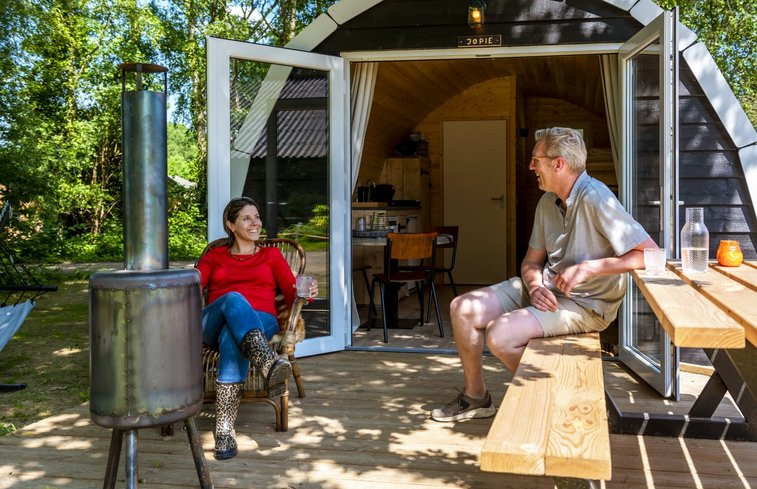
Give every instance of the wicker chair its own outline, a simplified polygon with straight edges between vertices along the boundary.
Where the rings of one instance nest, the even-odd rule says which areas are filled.
[[[296,343],[304,338],[304,323],[299,315],[306,299],[297,297],[290,310],[284,302],[283,294],[278,293],[276,301],[279,323],[282,329],[280,334],[274,335],[270,344],[280,355],[287,355],[291,363],[298,392],[300,399],[306,395],[294,353]],[[251,365],[245,384],[242,402],[264,402],[272,406],[276,414],[276,431],[288,431],[288,387],[279,399],[271,398],[264,386],[264,377]],[[277,247],[291,267],[294,276],[299,276],[305,271],[306,257],[304,250],[296,241],[284,238],[276,238],[258,241],[261,247]],[[219,352],[204,345],[203,349],[204,393],[204,402],[210,403],[215,401],[215,382],[218,370]],[[211,248],[228,245],[228,238],[221,238],[208,244],[203,252],[203,256]]]

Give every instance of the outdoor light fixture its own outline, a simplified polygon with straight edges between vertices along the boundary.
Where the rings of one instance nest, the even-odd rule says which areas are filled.
[[[468,7],[468,25],[472,28],[477,29],[483,27],[485,20],[485,12],[486,6],[483,0],[472,0]]]

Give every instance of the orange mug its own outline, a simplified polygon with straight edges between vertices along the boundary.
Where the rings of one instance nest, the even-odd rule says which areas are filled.
[[[743,254],[740,248],[738,240],[721,240],[717,252],[717,260],[720,265],[724,266],[735,267],[740,265],[743,261]]]

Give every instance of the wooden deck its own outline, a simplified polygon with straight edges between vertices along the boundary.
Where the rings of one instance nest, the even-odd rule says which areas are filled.
[[[240,456],[222,463],[212,458],[213,405],[206,406],[198,420],[208,465],[216,488],[417,488],[552,488],[550,479],[480,472],[477,459],[492,419],[440,424],[428,419],[429,411],[452,398],[462,380],[456,356],[352,351],[301,359],[308,397],[291,401],[289,432],[274,433],[272,410],[260,404],[242,406],[237,426]],[[28,426],[10,436],[0,437],[0,488],[72,489],[101,487],[111,432],[90,423],[87,405],[82,406]],[[613,477],[606,488],[757,488],[757,445],[752,443],[673,439],[612,435]],[[185,435],[178,429],[175,436],[162,438],[156,428],[139,431],[140,488],[176,488],[197,487],[197,479]],[[604,362],[605,383],[623,410],[643,410],[649,407],[684,413],[703,383],[705,377],[686,373],[681,403],[663,401],[645,385],[637,383],[615,363]],[[511,376],[493,357],[484,360],[489,388],[498,405]],[[719,414],[733,414],[735,408],[725,400]]]

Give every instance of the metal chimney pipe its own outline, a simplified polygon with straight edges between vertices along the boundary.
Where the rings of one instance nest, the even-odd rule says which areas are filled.
[[[212,489],[213,485],[205,465],[198,433],[193,418],[202,408],[201,286],[199,272],[194,269],[169,269],[167,224],[166,67],[131,63],[118,66],[122,71],[122,123],[124,230],[124,270],[99,272],[90,277],[89,317],[90,335],[90,416],[95,423],[113,430],[104,486],[109,489],[115,486],[122,441],[126,436],[126,489],[137,489],[137,433],[139,429],[164,425],[184,420],[201,488]],[[163,74],[163,92],[144,90],[142,73]],[[126,90],[126,73],[136,73],[136,90]]]
[[[165,87],[167,69],[161,66],[148,64],[122,64],[122,118],[123,176],[124,228],[124,267],[128,270],[159,270],[168,268],[167,191],[167,153],[166,92],[143,90],[142,73],[162,73]],[[136,90],[126,91],[126,76],[129,71],[136,72]]]

